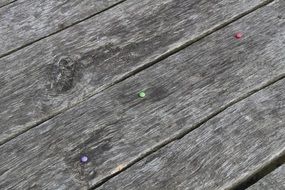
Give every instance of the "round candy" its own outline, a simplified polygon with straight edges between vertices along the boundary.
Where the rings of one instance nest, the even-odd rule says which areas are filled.
[[[235,38],[238,39],[239,39],[244,35],[240,32],[239,32],[235,34]]]
[[[81,156],[80,159],[81,163],[86,163],[88,161],[88,157],[85,155]]]
[[[138,95],[140,96],[138,97],[144,98],[146,96],[145,92],[141,91],[141,93],[140,91]]]

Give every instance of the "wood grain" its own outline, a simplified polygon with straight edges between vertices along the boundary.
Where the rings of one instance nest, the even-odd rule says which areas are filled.
[[[67,27],[86,19],[122,1],[123,0],[71,0],[73,1],[63,0],[26,0],[22,1],[17,1],[10,5],[0,9],[0,57],[41,39],[64,29]],[[5,5],[13,1],[4,1]]]
[[[230,0],[217,0],[213,1],[201,0],[190,1],[180,0],[160,0],[156,1],[150,0],[135,0],[126,2],[72,27],[49,37],[10,55],[0,59],[0,121],[1,125],[0,144],[4,143],[34,126],[39,124],[94,95],[95,94],[143,69],[157,60],[182,47],[215,30],[268,1],[264,0],[253,0],[249,2]]]
[[[0,8],[1,8],[16,1],[17,0],[0,0]]]
[[[94,186],[153,151],[153,148],[159,146],[178,134],[191,130],[202,121],[206,120],[230,105],[284,76],[285,68],[284,62],[285,58],[284,37],[284,21],[277,18],[284,13],[284,2],[278,2],[259,10],[235,23],[211,35],[134,76],[96,95],[87,101],[47,121],[1,146],[0,166],[2,175],[0,177],[0,189],[14,188],[19,189],[30,189],[34,186],[40,189],[86,189]],[[79,157],[84,154],[89,157],[89,162],[83,165],[79,163]],[[237,41],[232,35],[237,31],[243,31],[244,37]],[[136,94],[141,90],[145,90],[147,96],[141,100]]]
[[[263,178],[255,184],[248,188],[248,190],[284,190],[285,188],[285,165],[282,166],[278,168],[274,171]]]
[[[100,190],[171,190],[175,189],[184,190],[193,189],[198,190],[233,189],[236,185],[271,161],[276,157],[285,154],[285,130],[284,126],[285,122],[285,79],[261,91],[229,108],[179,140],[175,141],[137,163],[98,188]]]

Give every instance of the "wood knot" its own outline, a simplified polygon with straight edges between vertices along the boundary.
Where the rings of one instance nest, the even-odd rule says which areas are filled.
[[[63,93],[73,88],[74,84],[74,80],[76,72],[76,61],[75,61],[69,57],[61,57],[52,67],[52,71],[51,75],[52,79],[50,88],[53,89],[58,93]]]
[[[285,18],[281,15],[278,15],[277,18],[283,20]]]

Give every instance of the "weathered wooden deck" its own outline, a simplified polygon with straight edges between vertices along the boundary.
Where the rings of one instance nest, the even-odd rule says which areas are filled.
[[[0,0],[0,190],[56,190],[89,190],[94,189],[103,190],[193,190],[216,189],[285,190],[285,0],[252,0],[248,1],[226,0],[48,0]],[[146,97],[139,97],[138,93],[143,91]],[[82,156],[89,158],[86,162],[82,160]],[[236,37],[237,32],[242,34],[241,38]]]

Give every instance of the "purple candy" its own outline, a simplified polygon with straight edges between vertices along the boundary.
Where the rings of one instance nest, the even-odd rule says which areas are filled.
[[[84,155],[82,156],[81,156],[80,160],[82,163],[86,163],[88,161],[88,157]]]

